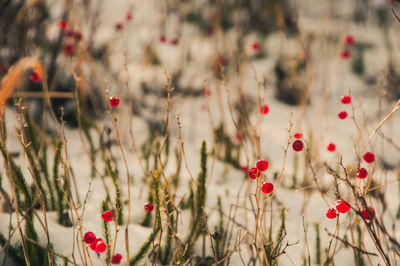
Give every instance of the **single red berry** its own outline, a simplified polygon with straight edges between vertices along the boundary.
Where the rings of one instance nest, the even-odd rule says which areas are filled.
[[[268,168],[268,162],[265,160],[260,160],[258,161],[257,161],[256,165],[257,169],[261,172],[266,171]]]
[[[251,168],[248,172],[249,176],[251,179],[255,179],[259,177],[260,175],[259,171],[258,169],[253,167],[254,168]]]
[[[238,142],[242,142],[244,139],[244,135],[240,133],[237,133],[236,135],[236,139]]]
[[[83,239],[86,244],[90,244],[94,242],[96,239],[96,237],[94,233],[92,232],[86,232],[84,236],[84,239]]]
[[[104,221],[109,222],[113,220],[113,216],[114,216],[112,212],[113,211],[107,211],[103,213],[101,217],[102,217]]]
[[[59,28],[61,29],[65,29],[66,28],[68,23],[66,23],[68,22],[64,20],[60,20],[58,26],[59,24]]]
[[[331,152],[334,152],[336,149],[336,145],[333,143],[329,143],[327,147],[327,150]]]
[[[128,21],[132,20],[132,15],[130,12],[126,14],[126,20]]]
[[[96,248],[96,250],[95,251],[99,253],[102,253],[106,251],[107,249],[107,245],[103,242],[105,241],[101,240],[97,243]]]
[[[267,105],[262,105],[260,108],[260,114],[263,115],[267,115],[269,111],[269,106]]]
[[[297,139],[302,139],[303,138],[303,134],[300,130],[299,132],[295,132],[294,136],[296,140]]]
[[[98,243],[103,240],[101,238],[97,238],[90,244],[90,248],[94,251],[96,251],[97,242]]]
[[[121,31],[123,28],[123,24],[121,23],[116,23],[115,26],[115,30],[117,31]]]
[[[246,173],[248,169],[248,167],[246,166],[241,166],[241,171],[245,172]]]
[[[148,203],[144,205],[145,210],[149,212],[152,212],[154,208],[153,204],[152,203]]]
[[[350,104],[352,99],[351,96],[346,95],[341,97],[341,102],[344,104]]]
[[[293,142],[292,146],[295,151],[298,152],[302,151],[304,146],[303,142],[301,140],[297,140]]]
[[[339,118],[343,120],[344,119],[346,119],[348,115],[346,111],[341,111],[338,115]]]
[[[267,194],[271,193],[274,189],[274,187],[272,183],[266,182],[265,182],[262,187],[262,189],[263,193]]]
[[[343,59],[347,59],[350,58],[350,52],[347,50],[345,50],[341,52],[341,56]]]
[[[326,217],[330,219],[333,219],[337,217],[337,214],[335,209],[334,208],[330,208],[326,213]]]
[[[111,259],[111,263],[114,264],[120,264],[120,263],[122,259],[122,255],[118,253],[116,254],[114,254]]]
[[[180,39],[176,38],[172,40],[171,43],[173,45],[178,45],[179,44],[179,40]]]
[[[363,210],[361,212],[362,217],[366,220],[372,220],[375,216],[376,213],[375,212],[374,208],[369,206],[368,208],[363,208]]]
[[[373,163],[375,160],[375,156],[374,154],[370,152],[366,152],[363,156],[363,158],[365,161],[365,162],[369,163]]]
[[[166,41],[166,37],[163,35],[161,35],[159,40],[161,41],[159,42],[165,43]]]
[[[69,30],[66,30],[64,34],[65,37],[68,38],[72,38],[74,36],[74,32]]]
[[[8,67],[4,64],[0,64],[0,73],[2,73],[6,72],[7,68]]]
[[[260,44],[257,42],[253,42],[251,46],[254,51],[258,51],[260,48]]]
[[[367,177],[368,175],[368,171],[364,168],[360,168],[357,173],[356,176],[361,179],[363,179]]]
[[[343,200],[339,200],[336,204],[336,210],[341,213],[345,213],[349,211],[350,210],[350,206],[347,202]]]
[[[120,102],[119,98],[115,96],[111,96],[109,100],[111,108],[112,107],[118,107]]]
[[[353,36],[349,35],[348,34],[345,38],[345,42],[347,46],[348,45],[350,46],[354,44],[354,40]]]
[[[64,43],[63,50],[64,54],[67,55],[72,55],[74,52],[75,48],[73,44],[67,44],[69,43],[65,44]]]
[[[31,74],[30,79],[34,82],[36,83],[40,81],[40,75],[35,71],[34,70]]]
[[[82,33],[80,31],[76,31],[75,33],[74,31],[74,36],[75,40],[79,42],[80,41],[81,41],[83,37],[82,38]]]

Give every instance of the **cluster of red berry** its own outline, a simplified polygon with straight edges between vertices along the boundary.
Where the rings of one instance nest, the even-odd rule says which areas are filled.
[[[256,179],[261,176],[261,172],[263,172],[267,170],[269,165],[268,166],[268,162],[264,160],[260,160],[256,163],[256,167],[251,168],[248,172],[250,178],[252,179]],[[274,188],[273,184],[269,182],[264,182],[261,189],[262,189],[263,193],[268,194],[272,192]]]
[[[347,213],[350,209],[350,205],[347,201],[341,200],[339,200],[336,204],[336,210],[333,208],[328,209],[328,210],[326,213],[326,217],[330,219],[335,219],[337,216],[337,212],[342,213]],[[370,220],[374,218],[375,216],[375,212],[374,208],[369,206],[370,207],[364,208],[362,209],[361,213],[362,217],[366,220]]]
[[[75,51],[76,45],[79,41],[81,41],[83,37],[81,32],[79,31],[75,31],[70,27],[68,22],[64,20],[60,20],[58,26],[59,24],[59,28],[65,32],[64,35],[65,36],[67,40],[66,41],[63,45],[63,51],[65,55],[73,55]]]
[[[350,54],[351,56],[349,49],[348,51],[348,47],[352,46],[354,43],[354,39],[351,35],[347,35],[345,38],[345,44],[347,48],[346,48],[341,52],[341,56],[343,59],[347,59],[350,58]]]
[[[179,38],[177,37],[175,38],[174,38],[170,41],[170,45],[171,44],[175,46],[179,44]],[[159,39],[161,43],[166,43],[167,41],[167,39],[165,35],[161,35]]]
[[[342,95],[341,100],[342,104],[346,105],[350,104],[352,100],[351,96],[347,95],[343,96]],[[339,119],[344,120],[342,119],[346,119],[348,115],[346,111],[340,111],[338,115]]]
[[[94,233],[89,231],[85,233],[83,240],[86,244],[90,245],[90,248],[94,251],[99,253],[103,253],[107,250],[107,246],[104,241],[100,238],[97,238],[95,234]],[[112,264],[120,264],[122,260],[122,255],[118,253],[117,253],[112,256],[111,261]]]

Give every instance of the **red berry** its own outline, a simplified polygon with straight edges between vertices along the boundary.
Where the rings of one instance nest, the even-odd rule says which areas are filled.
[[[353,36],[349,35],[348,34],[345,38],[345,42],[347,46],[348,45],[350,46],[354,44],[354,40]]]
[[[253,179],[255,179],[259,177],[260,175],[259,170],[256,168],[251,168],[248,173],[250,178]]]
[[[253,42],[251,46],[254,51],[258,51],[260,47],[260,44],[257,42]]]
[[[64,36],[68,38],[72,38],[74,36],[74,32],[72,31],[67,30],[66,32],[65,30]]]
[[[65,29],[67,26],[67,21],[63,20],[60,20],[59,23],[59,28],[61,29]]]
[[[327,147],[327,150],[331,152],[334,152],[336,149],[336,145],[333,143],[329,143]]]
[[[264,160],[259,160],[256,164],[257,169],[261,172],[266,171],[268,168],[268,162]]]
[[[363,210],[361,212],[362,217],[366,220],[370,220],[374,218],[376,213],[375,212],[374,208],[369,206],[368,208],[363,208]]]
[[[203,91],[203,95],[207,97],[211,96],[211,90],[207,88],[206,87]]]
[[[111,96],[109,100],[111,108],[112,107],[118,107],[120,102],[119,98],[115,96]]]
[[[240,133],[237,133],[236,135],[236,139],[238,142],[242,142],[244,139],[244,135]]]
[[[115,26],[115,30],[117,31],[121,31],[123,28],[123,24],[121,23],[116,23]]]
[[[96,237],[94,233],[92,232],[86,232],[84,236],[84,239],[83,239],[86,244],[90,244],[94,242],[96,239]]]
[[[301,140],[297,140],[293,142],[292,146],[295,151],[298,152],[302,151],[304,146],[303,142]]]
[[[2,73],[6,72],[7,68],[8,67],[4,64],[0,64],[0,73]]]
[[[246,174],[248,167],[246,166],[241,166],[241,171],[245,172]]]
[[[176,38],[172,40],[171,43],[173,45],[178,45],[179,44],[179,40],[180,39]]]
[[[126,20],[128,21],[132,20],[132,15],[130,12],[126,14]]]
[[[350,104],[352,99],[351,96],[348,96],[346,95],[341,97],[341,102],[344,104]]]
[[[336,210],[341,213],[345,213],[349,211],[350,210],[350,206],[347,202],[343,200],[339,200],[336,204]]]
[[[303,134],[300,130],[299,132],[295,132],[294,137],[297,139],[302,139],[303,138]]]
[[[218,64],[223,65],[221,66],[226,66],[228,62],[227,63],[227,59],[223,56],[220,56],[218,59]]]
[[[347,59],[350,58],[350,52],[346,50],[345,50],[341,52],[341,56],[343,59]]]
[[[373,153],[369,152],[366,152],[363,156],[363,157],[365,161],[365,162],[369,163],[373,163],[375,161],[375,157]]]
[[[163,35],[161,35],[160,38],[160,42],[165,43],[166,41],[166,37]]]
[[[149,212],[152,212],[154,208],[153,204],[152,203],[148,203],[144,205],[145,210]]]
[[[326,217],[330,219],[333,219],[337,217],[337,214],[335,209],[334,208],[330,208],[326,213]]]
[[[82,40],[82,33],[80,31],[76,31],[75,33],[74,31],[74,36],[75,40],[79,42],[80,41]]]
[[[36,83],[40,81],[40,75],[35,71],[34,70],[31,74],[31,75],[30,79],[34,82]]]
[[[269,106],[267,105],[262,105],[260,108],[260,114],[263,115],[267,115],[269,111]]]
[[[64,54],[68,55],[72,55],[74,52],[75,48],[73,44],[64,44],[63,49]]]
[[[96,239],[90,244],[90,248],[94,251],[96,251],[97,242],[98,243],[103,240],[100,238],[98,238]]]
[[[344,119],[346,119],[348,114],[347,113],[346,111],[341,111],[338,115],[339,118],[343,120]]]
[[[101,240],[97,243],[96,248],[96,250],[95,251],[99,253],[102,253],[106,251],[107,247],[107,245],[105,244],[103,240]]]
[[[102,217],[104,221],[109,222],[113,220],[113,216],[114,216],[112,212],[113,211],[107,211],[103,213],[101,217]]]
[[[360,168],[357,173],[356,176],[361,179],[363,179],[367,177],[368,175],[368,171],[364,168]]]
[[[265,182],[262,187],[262,189],[263,193],[268,194],[272,192],[274,188],[273,184],[268,182]]]
[[[122,255],[118,253],[116,254],[114,254],[111,259],[111,263],[114,264],[120,264],[120,263],[122,259]]]

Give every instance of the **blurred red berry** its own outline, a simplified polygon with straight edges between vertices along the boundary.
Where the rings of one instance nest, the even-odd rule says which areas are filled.
[[[262,189],[263,193],[267,194],[271,193],[274,189],[274,187],[272,183],[266,182],[265,182],[262,187]]]
[[[128,21],[132,20],[132,15],[130,12],[126,14],[126,20]]]
[[[60,20],[58,26],[59,24],[59,28],[61,29],[65,29],[66,28],[68,23],[66,23],[68,22],[64,20]]]
[[[90,244],[94,242],[96,239],[96,237],[94,233],[92,232],[86,232],[84,236],[84,239],[83,239],[86,244]]]
[[[292,146],[294,150],[294,151],[299,152],[303,150],[304,145],[302,141],[301,140],[297,140],[293,142]]]
[[[351,96],[348,96],[346,95],[341,97],[341,102],[344,104],[350,104],[352,99]]]
[[[331,152],[334,152],[336,149],[336,145],[333,143],[329,143],[327,147],[327,150]]]
[[[248,167],[246,166],[241,166],[241,171],[245,172],[246,174]]]
[[[211,96],[211,90],[207,88],[204,88],[203,93],[203,95],[207,97]]]
[[[330,219],[333,219],[337,217],[337,214],[335,209],[334,208],[330,208],[326,213],[326,217]]]
[[[244,135],[240,133],[237,133],[236,135],[236,139],[239,143],[240,142],[244,140]]]
[[[368,163],[373,163],[375,160],[375,156],[374,154],[370,152],[366,152],[363,156],[364,161]]]
[[[260,114],[263,115],[267,115],[269,111],[269,106],[267,105],[262,105],[260,108]]]
[[[169,42],[173,45],[178,45],[179,44],[179,40],[180,39],[176,38],[170,41],[172,42]]]
[[[302,139],[303,138],[303,134],[300,130],[299,132],[295,132],[294,136],[296,140],[297,139]]]
[[[361,212],[362,217],[366,220],[370,220],[374,218],[376,213],[375,212],[374,208],[369,206],[368,208],[363,208],[363,210]]]
[[[166,41],[166,37],[163,35],[161,35],[159,40],[161,41],[159,42],[165,43]]]
[[[339,118],[343,120],[344,119],[346,119],[348,115],[346,111],[341,111],[338,115]]]
[[[152,212],[154,208],[153,204],[152,203],[148,203],[144,205],[145,210],[149,212]]]
[[[40,75],[35,71],[34,70],[31,74],[30,78],[31,80],[32,81],[36,83],[40,81]]]
[[[368,171],[364,168],[360,168],[357,173],[356,176],[361,179],[363,179],[367,177],[368,175]]]
[[[97,243],[96,248],[96,250],[95,251],[99,253],[102,253],[106,251],[107,249],[107,245],[103,242],[105,241],[101,240]]]
[[[64,54],[67,55],[72,55],[74,52],[75,48],[73,44],[64,44],[63,49]]]
[[[350,58],[350,52],[346,50],[345,50],[341,52],[341,56],[343,59],[347,59]]]
[[[80,31],[76,31],[75,33],[74,31],[74,36],[75,40],[79,42],[80,41],[81,41],[83,37],[82,38],[82,33]]]
[[[260,175],[260,173],[258,169],[253,167],[253,168],[250,169],[248,173],[250,178],[253,179],[255,179],[259,177]]]
[[[116,23],[115,26],[115,30],[117,31],[121,31],[123,28],[123,24],[121,23]]]
[[[336,204],[336,210],[341,213],[345,213],[349,211],[350,210],[350,206],[347,202],[343,200],[339,200]]]
[[[257,42],[253,42],[251,46],[254,51],[258,51],[260,48],[260,44]]]
[[[120,263],[122,259],[122,255],[118,253],[116,254],[114,254],[111,259],[111,263],[114,264],[120,264]]]
[[[7,68],[8,67],[4,64],[0,64],[0,74],[6,72]]]
[[[354,44],[354,40],[353,36],[349,35],[348,34],[345,38],[345,42],[347,46],[348,45],[350,46]]]
[[[66,30],[64,34],[65,37],[68,38],[72,38],[74,35],[73,31],[67,30]]]
[[[107,211],[103,213],[101,217],[102,217],[104,221],[109,222],[113,220],[113,216],[114,216],[112,212],[113,211]]]
[[[119,98],[115,96],[111,96],[113,97],[110,97],[109,102],[111,107],[118,107],[120,102]]]
[[[259,171],[262,172],[267,170],[269,165],[267,161],[265,160],[259,160],[258,162],[257,160],[256,166]]]

